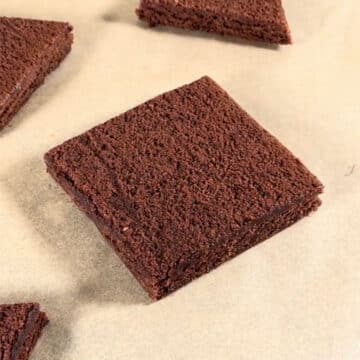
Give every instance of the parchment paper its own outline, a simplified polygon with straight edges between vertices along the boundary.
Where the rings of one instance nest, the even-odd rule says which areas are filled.
[[[149,29],[138,22],[134,14],[136,0],[68,0],[58,1],[36,0],[3,0],[0,4],[1,15],[64,20],[70,21],[75,27],[76,44],[70,56],[15,118],[12,127],[0,134],[0,302],[40,301],[51,320],[33,356],[33,360],[98,360],[102,359],[207,360],[360,360],[360,92],[360,2],[356,0],[283,0],[295,40],[295,45],[278,49],[224,40],[217,37],[181,31]],[[45,172],[42,156],[50,148],[158,94],[192,81],[206,74],[214,78],[248,111],[295,153],[327,186],[319,212],[159,302],[151,303],[144,292],[103,240],[91,222],[76,208]]]

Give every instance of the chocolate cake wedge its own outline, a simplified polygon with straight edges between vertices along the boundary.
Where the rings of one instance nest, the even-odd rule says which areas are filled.
[[[0,360],[27,360],[41,335],[42,330],[48,322],[46,314],[40,311],[40,304],[31,303],[27,304],[0,305]]]
[[[73,40],[72,28],[70,24],[59,22],[0,17],[0,130],[4,128],[36,89],[44,82],[46,76],[56,68],[66,56],[70,52]]]
[[[86,213],[137,279],[153,299],[159,299],[289,226],[318,208],[323,187],[319,180],[289,151],[276,139],[265,130],[208,76],[195,82],[164,94],[70,140],[48,152],[45,156],[48,171],[70,196],[80,209]]]
[[[137,13],[140,19],[148,22],[150,26],[156,26],[160,25],[171,26],[188,30],[199,30],[222,35],[227,35],[247,40],[251,40],[275,44],[289,44],[292,42],[289,28],[281,0],[141,0]]]

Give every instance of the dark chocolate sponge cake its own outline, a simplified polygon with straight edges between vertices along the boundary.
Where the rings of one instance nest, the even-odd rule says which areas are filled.
[[[198,30],[237,37],[247,40],[252,40],[276,44],[291,44],[291,37],[289,27],[285,15],[281,0],[142,0],[137,11],[139,18],[148,22],[150,26],[164,25],[182,28],[188,30]]]
[[[67,23],[0,17],[0,130],[5,127],[20,108],[27,101],[31,95],[44,81],[46,76],[55,69],[66,56],[70,52],[73,40],[72,27]]]
[[[41,331],[48,322],[46,314],[40,311],[39,304],[30,304],[0,305],[0,360],[25,360],[29,359],[30,354],[41,334]]]
[[[72,198],[77,205],[94,221],[100,231],[152,298],[159,299],[237,255],[289,226],[318,208],[323,185],[306,169],[304,165],[242,109],[211,78],[205,77],[195,82],[157,97],[53,149],[45,155],[48,171]]]

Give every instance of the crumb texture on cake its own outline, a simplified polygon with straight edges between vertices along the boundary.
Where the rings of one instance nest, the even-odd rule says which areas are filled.
[[[0,17],[0,130],[5,127],[20,108],[29,98],[34,91],[44,82],[46,76],[55,69],[70,51],[73,40],[72,27],[66,23],[59,22]]]
[[[163,25],[168,26],[172,26],[189,30],[198,30],[216,33],[222,35],[226,35],[238,37],[247,40],[252,40],[278,44],[288,44],[292,43],[290,31],[282,4],[281,0],[172,0],[141,0],[137,13],[140,19],[146,21],[152,26]]]
[[[208,76],[198,81],[162,95],[121,115],[50,151],[45,157],[49,172],[70,195],[78,206],[87,213],[123,260],[153,298],[158,298],[234,256],[247,248],[281,230],[318,207],[322,184],[305,166],[243,110]],[[289,214],[282,222],[276,220],[280,214]]]
[[[41,334],[42,330],[48,322],[46,314],[40,311],[40,305],[32,302],[27,304],[0,305],[0,360],[27,360]]]

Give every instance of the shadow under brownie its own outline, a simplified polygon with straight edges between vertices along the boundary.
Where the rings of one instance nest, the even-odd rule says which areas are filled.
[[[308,171],[302,163],[243,110],[208,76],[195,82],[159,96],[55,148],[45,155],[48,171],[95,224],[133,274],[153,299],[159,299],[163,297],[242,252],[277,233],[318,208],[323,187],[317,178]]]

